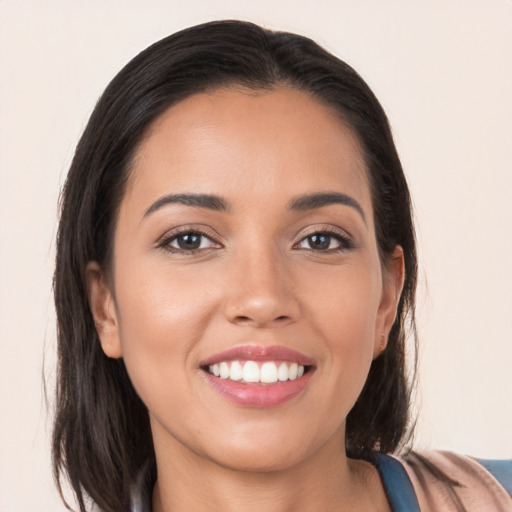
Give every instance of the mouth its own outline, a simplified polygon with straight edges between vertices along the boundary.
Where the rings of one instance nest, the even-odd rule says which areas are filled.
[[[219,354],[203,362],[200,367],[210,385],[225,398],[239,406],[261,408],[278,406],[290,400],[300,394],[308,384],[315,369],[314,361],[300,353],[284,347],[267,347],[245,346],[235,348]]]
[[[311,370],[312,366],[304,365],[289,361],[264,361],[266,362],[248,360],[244,361],[235,360],[233,361],[223,361],[219,363],[212,364],[202,368],[210,374],[221,379],[226,379],[247,384],[271,384],[279,382],[293,381],[301,377]]]

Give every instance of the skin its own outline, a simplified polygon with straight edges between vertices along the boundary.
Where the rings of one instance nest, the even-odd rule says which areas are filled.
[[[370,190],[358,140],[333,111],[302,92],[283,88],[260,92],[230,88],[191,97],[172,107],[154,123],[137,152],[128,189],[120,208],[114,244],[114,265],[111,273],[91,262],[86,271],[92,310],[105,354],[114,358],[123,357],[133,384],[149,411],[159,474],[153,497],[153,511],[217,510],[236,511],[390,510],[379,477],[371,464],[347,459],[344,448],[345,420],[363,386],[373,359],[385,348],[386,337],[393,323],[403,282],[403,256],[399,246],[382,266],[376,243]],[[206,381],[200,362],[224,350],[247,343],[262,346],[279,345],[296,350],[315,360],[315,371],[304,391],[291,400],[274,408],[243,408],[225,399]],[[147,212],[163,195],[185,193],[215,194],[230,204],[226,212],[172,202]],[[305,194],[332,191],[348,195],[359,205],[331,204],[307,210],[290,210],[290,201]],[[174,235],[179,226],[187,232],[202,231],[207,235],[196,252],[183,251]],[[328,230],[328,249],[315,249],[307,236]]]

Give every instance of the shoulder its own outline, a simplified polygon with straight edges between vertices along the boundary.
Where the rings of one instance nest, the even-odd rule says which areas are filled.
[[[432,451],[430,452],[412,452],[405,456],[398,459],[402,464],[410,479],[417,497],[421,510],[465,511],[512,511],[512,460],[491,461],[487,460],[480,460],[446,451]]]

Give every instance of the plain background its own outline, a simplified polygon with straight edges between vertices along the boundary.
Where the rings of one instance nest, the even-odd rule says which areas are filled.
[[[445,448],[482,457],[512,457],[512,427],[512,199],[512,1],[388,1],[267,0],[117,1],[0,0],[0,489],[0,512],[63,511],[52,484],[49,453],[49,422],[43,396],[43,366],[51,395],[54,370],[55,333],[51,291],[58,195],[78,139],[95,102],[111,78],[134,55],[153,42],[181,28],[212,19],[237,18],[309,36],[354,66],[368,82],[388,113],[414,198],[417,219],[420,256],[419,322],[421,347],[416,448]]]

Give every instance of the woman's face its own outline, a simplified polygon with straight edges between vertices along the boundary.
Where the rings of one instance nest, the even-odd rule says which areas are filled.
[[[232,88],[193,96],[172,107],[154,123],[137,152],[130,181],[119,211],[111,279],[104,278],[95,263],[88,267],[90,299],[105,354],[123,358],[135,388],[149,410],[156,451],[166,450],[178,457],[180,453],[234,468],[265,470],[286,468],[326,450],[344,450],[345,420],[365,382],[372,359],[380,353],[394,318],[402,282],[402,252],[397,249],[383,272],[377,248],[370,191],[359,143],[332,110],[299,91],[286,89],[258,92]]]

